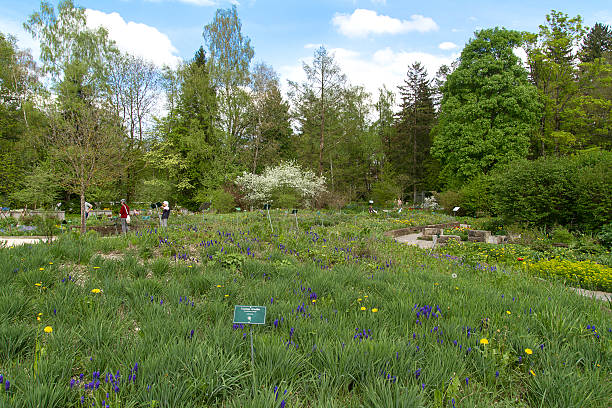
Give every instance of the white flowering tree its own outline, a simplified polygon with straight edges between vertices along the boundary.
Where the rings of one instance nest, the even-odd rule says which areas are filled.
[[[271,203],[275,192],[285,190],[289,190],[300,196],[304,204],[310,205],[315,198],[320,194],[325,191],[325,178],[316,176],[314,173],[308,170],[302,170],[294,161],[282,162],[276,167],[267,167],[264,172],[260,175],[245,172],[242,176],[237,177],[236,183],[245,194],[245,199],[252,204],[262,204]]]

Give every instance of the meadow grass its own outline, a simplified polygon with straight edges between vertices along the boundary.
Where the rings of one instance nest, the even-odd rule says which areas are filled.
[[[609,407],[612,402],[612,321],[610,304],[579,296],[558,282],[547,282],[527,274],[524,268],[505,265],[493,268],[395,243],[381,233],[399,224],[397,218],[335,213],[299,212],[299,228],[290,214],[273,211],[273,233],[265,214],[258,212],[217,216],[174,218],[172,227],[162,232],[153,227],[121,237],[67,234],[52,243],[0,249],[0,405],[8,407],[205,407],[585,407]],[[253,371],[250,352],[250,327],[232,324],[233,305],[260,305],[268,307],[266,325],[253,327],[255,358]],[[399,219],[404,224],[444,221],[443,216],[414,213]]]

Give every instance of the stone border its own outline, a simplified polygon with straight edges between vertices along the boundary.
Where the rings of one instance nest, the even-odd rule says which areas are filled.
[[[410,227],[384,232],[384,235],[389,237],[394,238],[405,235],[417,233],[422,232],[426,228],[440,228],[442,229],[459,227],[461,222],[451,222],[453,223],[433,224],[421,226]]]

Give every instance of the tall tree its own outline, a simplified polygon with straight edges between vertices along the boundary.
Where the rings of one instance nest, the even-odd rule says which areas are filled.
[[[246,124],[247,109],[249,102],[249,96],[245,89],[249,82],[249,69],[254,53],[249,37],[243,36],[236,6],[229,9],[218,9],[212,22],[205,26],[203,34],[208,50],[212,83],[217,92],[220,126],[223,130],[225,135],[224,146],[226,155],[225,159],[228,163],[237,164],[237,149],[244,135]]]
[[[38,161],[44,157],[44,150],[41,145],[40,138],[45,126],[44,115],[37,107],[35,102],[40,94],[44,98],[39,80],[39,71],[29,51],[19,49],[14,37],[0,33],[0,164],[0,177],[3,181],[0,185],[0,199],[7,205],[14,204],[13,193],[25,187],[23,183],[26,174],[30,173]]]
[[[519,32],[496,28],[478,31],[462,51],[459,67],[448,76],[443,88],[443,98],[432,148],[432,155],[441,161],[443,175],[448,185],[458,185],[482,173],[487,173],[496,166],[527,155],[530,137],[534,131],[540,111],[536,88],[528,82],[527,74],[519,59],[513,52],[513,48],[521,44],[522,36]]]
[[[292,89],[291,94],[298,109],[298,119],[302,127],[302,132],[306,137],[315,135],[309,133],[315,130],[311,128],[314,123],[305,122],[315,120],[317,125],[318,145],[318,174],[323,175],[323,166],[326,136],[331,125],[330,117],[341,101],[342,91],[345,86],[346,79],[333,57],[323,46],[315,51],[314,58],[311,66],[303,62],[303,67],[307,79],[305,83],[301,84],[290,82]]]
[[[607,53],[612,52],[612,29],[607,25],[600,23],[596,23],[587,34],[583,42],[580,52],[580,60],[583,62],[592,62],[597,59],[601,58]]]
[[[566,14],[552,10],[550,14],[546,16],[546,24],[541,24],[539,34],[525,34],[529,67],[531,80],[538,89],[543,106],[543,114],[540,120],[540,137],[534,147],[537,155],[544,155],[549,152],[559,154],[569,152],[576,140],[575,136],[564,125],[568,107],[572,104],[572,100],[580,95],[582,84],[576,81],[579,47],[585,33],[581,17],[577,16],[571,18]]]
[[[81,204],[81,231],[85,233],[85,195],[92,187],[107,183],[120,173],[123,164],[119,148],[121,141],[118,137],[119,123],[105,102],[104,96],[107,89],[107,66],[112,56],[117,54],[117,50],[104,28],[93,30],[87,28],[85,10],[74,6],[72,0],[62,0],[58,6],[58,15],[49,3],[41,2],[40,11],[32,13],[24,27],[40,42],[43,71],[49,73],[57,96],[51,115],[52,128],[49,134],[49,150],[56,163],[60,180],[67,190],[80,196]]]
[[[278,74],[269,66],[263,63],[257,63],[253,69],[251,84],[251,95],[252,101],[249,120],[249,132],[251,139],[248,148],[252,165],[252,173],[258,173],[266,167],[275,165],[284,160],[290,160],[293,156],[290,144],[292,131],[290,123],[289,106],[287,102],[283,100],[280,90],[280,85]]]
[[[431,139],[430,135],[435,119],[433,92],[427,72],[420,62],[416,62],[409,67],[404,85],[399,87],[401,99],[401,109],[397,116],[395,137],[392,143],[393,148],[390,153],[390,158],[395,170],[406,175],[407,182],[412,186],[413,200],[417,202],[417,190],[424,187],[426,163],[430,160]]]
[[[384,150],[385,156],[389,156],[391,154],[392,150],[391,142],[394,137],[395,128],[394,123],[395,94],[384,85],[378,91],[378,100],[375,105],[377,118],[374,124],[375,128]]]
[[[195,210],[199,201],[206,201],[202,197],[223,183],[225,175],[223,168],[227,165],[218,157],[222,151],[219,145],[219,137],[214,126],[217,112],[216,94],[211,82],[208,63],[204,50],[200,46],[193,59],[174,72],[167,70],[165,74],[167,98],[169,102],[169,113],[156,127],[157,141],[150,152],[146,155],[147,161],[155,170],[165,174],[175,187],[175,201]]]

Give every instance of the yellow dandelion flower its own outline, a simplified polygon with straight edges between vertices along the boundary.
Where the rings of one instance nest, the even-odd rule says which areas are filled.
[[[371,311],[374,313],[378,312],[378,308],[373,308]]]
[[[227,294],[224,295],[225,299],[226,298],[230,296]]]
[[[359,309],[362,311],[365,311],[366,309],[367,308],[363,306]]]
[[[91,290],[91,293],[97,294],[101,292],[101,290],[97,288],[95,288]]]
[[[42,271],[45,269],[42,267],[40,267],[39,270]]]
[[[221,288],[223,286],[220,285],[216,285],[217,288]]]
[[[93,269],[100,269],[100,267],[98,266],[94,266]]]
[[[357,301],[360,302],[362,301],[362,298],[358,298]]]
[[[532,370],[530,370],[530,372],[535,378],[536,375],[534,371]]]
[[[42,284],[40,281],[39,283],[35,283],[34,285],[40,287],[42,286]]]
[[[53,262],[49,262],[49,265],[53,265]]]
[[[508,309],[506,312],[509,316],[511,313]]]
[[[316,303],[316,299],[314,299],[313,298],[312,303]]]
[[[363,296],[366,298],[368,298],[368,295]]]
[[[52,333],[53,330],[51,326],[47,326],[44,328],[44,332],[47,333]]]
[[[526,354],[531,355],[533,352],[531,349],[527,348],[526,347],[525,352]]]
[[[480,344],[486,345],[490,343],[489,342],[488,339],[484,338],[483,337],[480,341]]]

